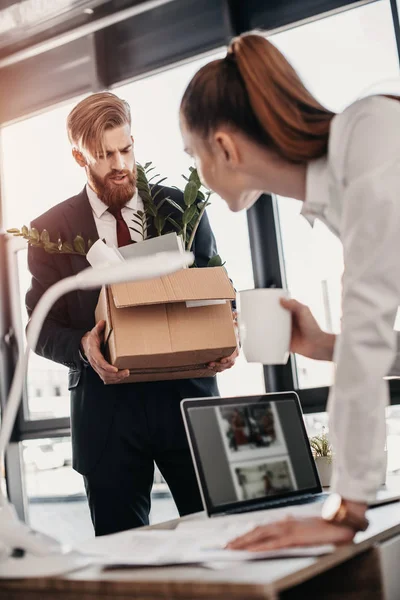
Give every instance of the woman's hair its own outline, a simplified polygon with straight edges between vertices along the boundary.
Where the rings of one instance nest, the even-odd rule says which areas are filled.
[[[126,124],[131,125],[131,117],[129,104],[111,92],[100,92],[89,96],[77,104],[67,117],[67,129],[69,139],[72,145],[84,154],[87,159],[91,162],[95,161],[100,153],[106,153],[103,146],[104,134],[106,130],[122,126]]]
[[[189,129],[206,138],[221,125],[231,126],[241,131],[254,141],[273,150],[282,157],[294,163],[303,163],[327,154],[330,123],[335,114],[322,106],[306,88],[294,69],[278,49],[260,34],[248,33],[232,39],[226,58],[211,62],[200,69],[190,82],[184,94],[181,104],[181,112]]]

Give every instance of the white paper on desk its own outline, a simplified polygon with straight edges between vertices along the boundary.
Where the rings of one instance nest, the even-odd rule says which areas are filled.
[[[194,542],[191,534],[179,533],[175,531],[165,530],[140,531],[136,530],[132,530],[124,532],[96,538],[80,545],[81,552],[98,557],[104,565],[116,564],[121,565],[139,565],[185,564],[195,562],[201,562],[198,555],[205,543],[204,540]],[[211,540],[212,548],[215,549],[215,541]]]
[[[263,558],[276,558],[286,556],[305,556],[325,554],[332,551],[333,547],[319,547],[312,549],[292,549],[288,551],[281,551],[262,553],[255,553],[244,551],[223,550],[225,540],[221,540],[220,534],[215,535],[211,531],[205,534],[179,531],[175,530],[149,530],[143,531],[131,530],[126,532],[96,538],[80,545],[80,551],[97,557],[103,565],[135,566],[206,563],[219,561],[230,562],[253,560],[259,560]],[[235,535],[239,535],[249,529],[242,526],[235,529]]]
[[[222,547],[235,538],[253,529],[258,526],[272,523],[289,516],[303,518],[320,515],[321,509],[320,503],[315,503],[257,511],[211,518],[182,520],[178,525],[176,531],[190,535],[195,539],[200,536],[207,538],[210,534],[215,541]],[[332,544],[315,546],[306,546],[280,550],[264,553],[257,553],[257,558],[298,557],[323,555],[333,552],[335,548]]]

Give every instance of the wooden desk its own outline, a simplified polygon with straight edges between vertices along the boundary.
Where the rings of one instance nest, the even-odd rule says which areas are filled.
[[[283,559],[236,564],[222,570],[212,570],[199,567],[179,567],[103,571],[98,567],[87,568],[64,577],[22,580],[0,580],[0,598],[6,600],[126,600],[130,599],[153,600],[166,599],[193,600],[204,599],[288,600],[305,598],[331,600],[335,599],[386,600],[382,575],[380,546],[390,539],[400,546],[400,502],[370,510],[370,526],[367,531],[358,535],[354,544],[340,548],[330,555],[314,558]],[[175,528],[177,520],[156,526],[158,528]],[[400,598],[400,583],[392,589],[399,590],[399,596],[390,595],[390,599]],[[400,569],[394,574],[400,578]],[[196,518],[205,518],[200,514]]]

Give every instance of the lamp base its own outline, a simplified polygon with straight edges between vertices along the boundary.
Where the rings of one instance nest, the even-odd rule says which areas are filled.
[[[0,578],[27,578],[32,577],[55,576],[85,567],[93,562],[93,557],[82,555],[62,545],[56,540],[48,536],[34,531],[27,525],[19,520],[14,507],[3,498],[3,503],[0,507]]]

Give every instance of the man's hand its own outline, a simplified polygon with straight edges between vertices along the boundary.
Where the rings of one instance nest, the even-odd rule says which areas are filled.
[[[328,522],[319,517],[302,518],[293,518],[289,517],[285,519],[274,523],[260,526],[228,543],[226,547],[232,550],[263,551],[267,551],[299,546],[309,546],[331,544],[339,545],[349,543],[353,540],[355,534],[353,529]]]
[[[283,307],[291,312],[292,316],[292,325],[291,352],[297,353],[315,360],[332,361],[336,336],[322,331],[308,307],[293,299],[289,299],[281,298],[280,302]]]
[[[207,365],[209,369],[217,373],[222,372],[233,367],[236,361],[237,355],[238,357],[239,351],[237,347],[234,352],[229,357],[223,358],[220,361],[212,362]]]
[[[118,368],[113,366],[106,361],[101,351],[101,345],[104,339],[104,335],[105,321],[103,320],[98,322],[92,330],[84,335],[81,341],[81,344],[87,359],[90,364],[106,385],[107,384],[115,384],[121,382],[129,376],[129,370],[118,370]]]
[[[209,369],[215,372],[222,372],[233,367],[239,354],[239,346],[240,344],[239,339],[237,319],[237,311],[232,311],[232,316],[234,324],[235,331],[237,343],[237,347],[231,356],[223,358],[219,361],[212,362],[207,365]]]

